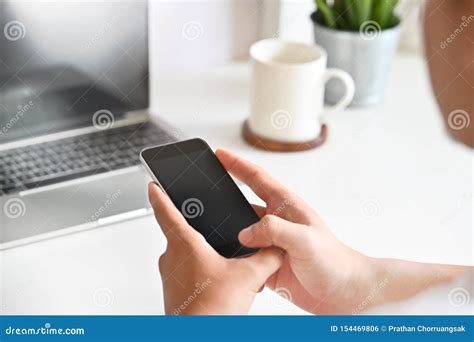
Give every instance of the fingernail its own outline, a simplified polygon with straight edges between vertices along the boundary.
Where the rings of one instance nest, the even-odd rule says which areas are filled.
[[[252,239],[253,235],[252,232],[251,227],[245,229],[240,232],[238,237],[240,242],[244,243],[244,244],[248,242]]]

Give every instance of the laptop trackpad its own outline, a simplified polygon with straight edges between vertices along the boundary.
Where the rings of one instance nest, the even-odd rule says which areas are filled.
[[[141,167],[136,167],[76,180],[70,183],[60,184],[50,188],[37,189],[33,191],[7,196],[0,197],[0,204],[7,207],[7,201],[12,210],[5,218],[0,237],[0,243],[8,243],[16,240],[34,237],[87,223],[91,226],[98,225],[97,221],[105,221],[112,216],[128,212],[135,211],[149,207],[147,196],[147,184],[151,179]]]

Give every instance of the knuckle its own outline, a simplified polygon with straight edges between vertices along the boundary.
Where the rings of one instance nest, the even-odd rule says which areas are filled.
[[[255,165],[253,169],[250,173],[248,177],[251,181],[248,183],[254,187],[260,187],[262,184],[264,179],[268,176],[265,170],[259,166]]]
[[[255,234],[261,237],[259,238],[268,241],[272,244],[277,240],[276,236],[275,236],[278,231],[277,229],[276,229],[280,221],[279,222],[280,219],[274,215],[268,214],[270,215],[265,215],[260,226]]]
[[[196,246],[202,245],[207,243],[206,238],[200,233],[196,232],[192,232],[193,234],[192,238],[193,242],[193,245],[198,245]]]
[[[275,227],[276,227],[279,221],[278,217],[274,215],[270,214],[266,214],[262,219],[262,228],[267,229],[265,230],[270,230]]]

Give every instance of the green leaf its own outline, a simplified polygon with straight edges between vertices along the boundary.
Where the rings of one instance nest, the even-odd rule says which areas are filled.
[[[358,30],[360,25],[358,25],[357,12],[357,8],[356,1],[358,0],[345,0],[346,4],[345,9],[345,14],[346,20],[351,30]]]
[[[380,26],[381,29],[389,28],[397,25],[400,21],[394,10],[399,0],[334,0],[330,1],[324,0],[315,0],[317,7],[316,17],[318,22],[330,28],[344,30],[358,31],[363,23],[372,20],[376,21]]]
[[[325,0],[315,0],[317,7],[317,9],[320,13],[327,27],[332,28],[336,28],[336,25],[335,14],[332,8],[328,6]]]
[[[345,0],[334,0],[334,8],[338,13],[343,15],[345,10],[346,10],[347,1]]]
[[[394,22],[394,16],[396,19],[396,15],[394,13],[395,6],[397,5],[398,0],[374,0],[374,4],[373,15],[372,19],[378,23],[382,29],[389,28]]]
[[[354,4],[356,12],[357,26],[359,28],[365,22],[371,19],[373,6],[373,0],[356,0]]]
[[[388,28],[397,26],[400,22],[400,18],[396,15],[394,14],[391,19],[389,24]]]
[[[350,30],[350,26],[347,20],[346,15],[346,9],[347,1],[345,0],[334,0],[334,3],[333,8],[335,12],[335,17],[337,28],[343,30]]]
[[[338,14],[336,17],[337,28],[343,30],[345,30],[350,31],[351,29],[350,25],[348,23],[343,16]]]

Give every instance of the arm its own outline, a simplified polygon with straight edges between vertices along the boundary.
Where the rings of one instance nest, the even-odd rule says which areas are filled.
[[[420,263],[394,259],[385,259],[369,258],[368,265],[370,276],[365,283],[359,299],[360,303],[367,303],[366,306],[360,305],[352,312],[358,312],[369,308],[406,299],[415,295],[431,287],[450,282],[464,273],[468,271],[471,267],[448,265]]]

